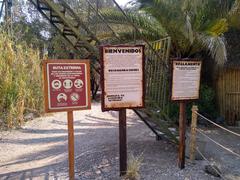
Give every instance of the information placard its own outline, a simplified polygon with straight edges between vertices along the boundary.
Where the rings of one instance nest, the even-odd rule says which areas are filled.
[[[89,60],[44,60],[43,65],[44,80],[45,98],[45,111],[47,112],[70,111],[84,109],[90,109],[91,104],[90,97],[90,81]]]
[[[126,108],[137,108],[144,107],[144,45],[138,45],[136,46],[106,46],[102,47],[102,93],[103,94],[102,99],[102,109],[105,110],[117,109]]]
[[[173,66],[172,85],[172,95],[171,99],[174,100],[191,100],[198,99],[199,97],[200,80],[201,72],[201,68],[202,64],[201,61],[189,61],[173,60]]]

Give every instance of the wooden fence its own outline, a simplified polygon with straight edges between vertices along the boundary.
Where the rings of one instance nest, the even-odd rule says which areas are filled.
[[[221,115],[223,115],[228,125],[236,126],[238,124],[239,126],[240,116],[240,68],[226,68],[220,71],[217,81],[217,98],[220,111]]]

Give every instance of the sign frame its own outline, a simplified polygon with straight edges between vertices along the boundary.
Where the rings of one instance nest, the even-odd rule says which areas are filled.
[[[180,102],[182,102],[198,100],[200,96],[200,92],[201,78],[202,67],[203,65],[202,60],[194,58],[195,59],[190,58],[186,58],[182,59],[178,58],[172,58],[170,62],[171,62],[171,88],[170,86],[171,91],[170,96],[171,94],[171,101]],[[174,62],[194,62],[192,63],[196,62],[200,63],[200,73],[199,78],[198,91],[198,95],[194,97],[178,98],[180,97],[174,98],[173,97],[173,88],[174,78],[173,74],[174,70]]]
[[[137,44],[139,45],[106,45],[100,46],[100,60],[101,70],[100,74],[101,80],[100,79],[102,90],[101,103],[102,111],[109,111],[114,110],[112,111],[117,111],[125,109],[137,109],[144,108],[145,106],[145,45]],[[127,47],[132,48],[136,48],[141,47],[142,49],[142,86],[142,96],[141,100],[142,104],[141,106],[133,107],[129,106],[123,107],[109,108],[105,106],[105,100],[104,95],[106,94],[105,90],[105,86],[104,79],[105,81],[104,71],[105,67],[104,62],[104,48],[129,48]]]
[[[91,109],[91,100],[90,81],[90,61],[86,59],[49,59],[47,60],[43,60],[42,64],[43,70],[43,80],[44,90],[43,88],[44,94],[44,105],[45,111],[46,113],[55,112],[62,112],[71,111],[84,110]],[[50,109],[49,106],[50,99],[49,98],[49,91],[48,84],[49,86],[48,78],[47,65],[50,63],[59,63],[59,65],[63,64],[74,63],[79,63],[84,64],[86,65],[86,69],[85,76],[87,84],[86,88],[86,92],[87,106],[85,107],[71,107],[69,108],[63,107],[59,109]]]

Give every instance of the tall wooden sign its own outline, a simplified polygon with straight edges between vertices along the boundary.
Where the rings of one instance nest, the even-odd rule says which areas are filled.
[[[201,68],[202,64],[201,61],[193,60],[188,60],[174,59],[172,62],[173,66],[172,79],[172,94],[171,99],[174,101],[179,101],[180,106],[179,115],[179,146],[178,165],[181,170],[185,167],[185,142],[186,120],[186,105],[187,101],[199,99],[200,78],[201,74]]]
[[[101,75],[102,89],[102,111],[113,110],[119,110],[119,135],[120,169],[120,175],[124,175],[127,170],[127,157],[126,118],[126,108],[140,108],[144,107],[144,45],[138,45],[134,46],[130,45],[131,46],[107,46],[101,47],[102,61],[101,60],[102,71]]]
[[[44,88],[45,106],[45,112],[55,112],[66,111],[68,119],[68,140],[69,162],[69,179],[74,180],[74,140],[73,111],[78,110],[91,109],[90,83],[90,79],[89,60],[44,60],[43,63]]]

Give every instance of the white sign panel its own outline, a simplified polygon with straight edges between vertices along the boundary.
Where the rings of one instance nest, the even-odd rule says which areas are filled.
[[[143,70],[144,46],[141,45],[137,46],[109,46],[103,47],[102,51],[103,79],[103,110],[115,109],[122,108],[131,108],[142,107],[144,106],[143,83]]]
[[[201,65],[202,65],[201,61],[173,61],[173,70],[172,89],[172,100],[187,100],[198,99],[199,97],[200,78],[201,74]]]

